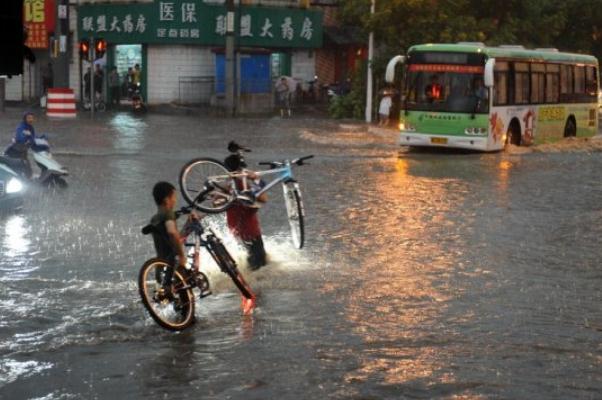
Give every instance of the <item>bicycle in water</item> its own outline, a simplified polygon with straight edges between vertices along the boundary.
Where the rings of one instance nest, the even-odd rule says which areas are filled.
[[[226,211],[237,200],[249,205],[254,205],[257,198],[278,184],[282,184],[287,215],[291,231],[292,242],[296,248],[301,249],[305,240],[304,223],[305,211],[298,182],[293,177],[293,167],[305,165],[305,161],[315,156],[310,155],[291,160],[260,162],[259,165],[266,165],[271,167],[267,170],[255,171],[251,174],[258,178],[274,176],[264,187],[257,191],[251,190],[253,180],[247,170],[229,172],[222,162],[211,158],[198,158],[190,161],[181,168],[179,179],[179,186],[184,199],[194,208],[207,213],[218,213]],[[232,141],[228,147],[229,152],[242,156],[246,152],[252,151]]]
[[[168,330],[179,331],[183,330],[190,326],[195,320],[195,295],[193,289],[198,289],[199,300],[211,294],[209,282],[206,275],[200,271],[200,248],[205,247],[223,273],[229,276],[243,296],[243,311],[246,315],[251,312],[255,301],[255,295],[238,270],[236,263],[220,239],[210,228],[204,227],[200,219],[193,219],[185,225],[185,246],[194,248],[191,255],[192,261],[188,268],[175,267],[165,260],[155,257],[146,261],[140,270],[138,280],[139,292],[145,307],[155,322]],[[175,213],[177,217],[192,212],[193,207],[189,206],[182,208]],[[146,235],[155,232],[155,227],[149,224],[142,229],[142,233]]]

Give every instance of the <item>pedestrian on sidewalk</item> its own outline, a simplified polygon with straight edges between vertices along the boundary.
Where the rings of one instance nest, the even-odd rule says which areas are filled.
[[[387,90],[385,90],[381,99],[379,107],[379,126],[385,127],[389,125],[389,116],[392,103],[391,93]]]
[[[42,67],[41,75],[42,77],[43,95],[47,95],[48,89],[53,87],[53,71],[52,64],[53,63],[49,62],[46,67]]]
[[[275,87],[277,103],[280,110],[280,116],[284,118],[285,110],[290,118],[291,115],[290,100],[290,87],[285,76],[282,76],[278,81]]]
[[[115,66],[113,66],[109,75],[109,81],[111,100],[111,106],[114,106],[115,108],[119,107],[120,103],[120,80],[119,75]]]

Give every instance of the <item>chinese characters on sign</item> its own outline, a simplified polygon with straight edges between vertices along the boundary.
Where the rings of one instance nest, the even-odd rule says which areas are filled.
[[[82,18],[82,31],[90,33],[115,32],[133,33],[134,32],[144,33],[146,29],[146,18],[141,14],[137,17],[135,23],[131,14],[126,14],[122,21],[116,16],[111,17],[110,27],[107,29],[107,15],[100,15],[96,17],[96,23],[93,17],[86,17]]]
[[[280,25],[281,29],[281,38],[290,41],[294,39],[297,31],[299,38],[309,41],[313,38],[313,22],[307,17],[303,20],[303,24],[296,31],[291,17],[285,17]],[[252,16],[247,14],[240,17],[240,22],[239,37],[254,37],[253,28],[255,25],[257,30],[261,31],[257,33],[261,37],[275,38],[272,32],[273,25],[270,18],[265,18],[263,24],[258,23],[253,26]],[[226,15],[218,15],[215,20],[215,28],[214,32],[218,35],[222,36],[226,34]]]
[[[199,0],[156,0],[152,3],[103,5],[83,5],[79,7],[80,29],[84,36],[99,36],[115,43],[189,43],[207,45],[223,45],[228,29],[225,7],[208,5]],[[243,46],[291,47],[320,47],[322,42],[322,15],[320,11],[285,8],[245,6],[240,8],[235,17],[236,32]]]
[[[24,26],[26,27],[28,36],[27,38],[26,45],[33,49],[44,49],[48,48],[48,33],[54,29],[54,14],[55,10],[54,5],[54,0],[24,0],[23,7]]]

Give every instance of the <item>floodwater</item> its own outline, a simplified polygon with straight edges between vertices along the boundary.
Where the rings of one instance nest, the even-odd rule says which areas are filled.
[[[66,122],[39,121],[36,129],[50,133],[56,158],[72,171],[67,190],[31,189],[23,211],[0,217],[0,398],[5,399],[343,399],[602,399],[602,280],[600,240],[602,236],[602,154],[589,147],[522,153],[478,154],[398,151],[393,136],[370,134],[360,127],[300,116],[289,119],[222,119],[157,115],[136,118],[124,113]],[[297,170],[307,209],[307,247],[296,251],[289,243],[282,195],[277,187],[260,213],[270,264],[256,273],[243,270],[259,293],[258,308],[252,317],[241,316],[235,288],[205,255],[203,261],[215,294],[197,302],[197,323],[178,335],[159,328],[144,311],[135,285],[139,268],[153,253],[151,241],[139,232],[155,210],[149,190],[158,179],[176,182],[179,169],[190,158],[202,156],[222,158],[231,138],[253,147],[248,163],[315,153],[315,161]],[[207,221],[224,236],[229,249],[244,263],[244,256],[223,227],[223,216]],[[7,143],[19,116],[16,111],[0,118],[1,142]]]

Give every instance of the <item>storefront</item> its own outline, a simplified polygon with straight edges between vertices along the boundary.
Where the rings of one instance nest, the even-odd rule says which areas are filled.
[[[84,5],[78,6],[78,35],[80,39],[101,38],[106,40],[109,45],[106,61],[107,71],[116,66],[122,83],[128,81],[128,68],[140,65],[140,87],[144,98],[151,104],[175,102],[187,104],[206,103],[216,104],[223,92],[224,61],[223,56],[226,31],[226,7],[206,4],[201,0],[157,1],[150,3]],[[301,81],[311,80],[315,72],[314,49],[322,47],[322,11],[294,8],[239,6],[235,16],[237,35],[237,73],[239,98],[249,95],[271,94],[271,81],[281,75],[291,75]]]
[[[52,36],[55,29],[55,0],[23,0],[23,22],[27,35],[26,45],[31,49],[36,58],[35,64],[24,60],[23,74],[6,79],[6,99],[10,101],[30,101],[41,97],[49,87],[52,87],[54,79],[53,74],[52,55],[53,51],[51,47],[55,43]]]

